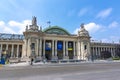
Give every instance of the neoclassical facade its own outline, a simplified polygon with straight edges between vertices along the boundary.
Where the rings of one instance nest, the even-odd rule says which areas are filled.
[[[0,53],[2,54],[6,54],[8,55],[10,59],[18,59],[22,61],[23,60],[29,60],[30,58],[34,58],[42,60],[42,59],[53,60],[67,60],[71,59],[80,60],[91,60],[92,58],[97,59],[101,59],[101,53],[104,51],[108,51],[111,55],[112,57],[116,56],[116,51],[120,52],[120,44],[108,43],[97,42],[93,42],[90,40],[91,36],[90,36],[88,31],[85,29],[84,24],[81,24],[80,29],[77,35],[70,34],[69,32],[62,28],[57,26],[50,26],[47,28],[43,30],[42,31],[42,27],[40,27],[37,25],[37,21],[36,17],[33,17],[32,20],[32,25],[30,25],[26,26],[26,30],[23,33],[23,35],[17,34],[5,34],[1,33],[0,36]]]

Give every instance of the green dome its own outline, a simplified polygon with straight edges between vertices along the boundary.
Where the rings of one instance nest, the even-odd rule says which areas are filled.
[[[60,27],[56,26],[51,26],[47,28],[42,31],[48,34],[52,34],[65,35],[69,35],[71,34],[64,29]]]

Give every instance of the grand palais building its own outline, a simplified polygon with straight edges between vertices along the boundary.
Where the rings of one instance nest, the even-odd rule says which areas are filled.
[[[0,51],[1,55],[6,55],[12,60],[18,60],[25,61],[30,59],[31,57],[34,58],[42,60],[42,59],[51,60],[90,60],[94,58],[95,59],[100,59],[104,58],[101,55],[102,53],[106,51],[107,52],[112,56],[110,57],[115,57],[116,55],[116,53],[120,52],[120,43],[109,43],[97,42],[91,41],[91,36],[90,36],[88,31],[84,28],[84,24],[81,24],[80,28],[77,34],[77,35],[70,34],[69,32],[62,28],[58,26],[50,26],[47,28],[43,30],[42,29],[42,28],[37,25],[37,21],[36,17],[33,17],[32,20],[32,25],[30,25],[26,26],[26,30],[23,33],[23,35],[19,34],[14,34],[0,33]]]

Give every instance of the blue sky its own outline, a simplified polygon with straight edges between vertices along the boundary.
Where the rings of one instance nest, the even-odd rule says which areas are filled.
[[[113,42],[111,41],[119,42],[120,38],[120,16],[120,11],[119,6],[120,0],[109,0],[111,1],[105,0],[0,0],[0,32],[3,33],[16,33],[23,34],[21,33],[25,30],[25,26],[31,22],[32,16],[36,16],[37,17],[38,25],[43,27],[43,29],[47,27],[48,27],[47,21],[51,21],[51,26],[57,25],[65,29],[69,32],[73,34],[77,34],[77,32],[80,28],[80,24],[83,23],[85,24],[85,27],[89,32],[93,40],[99,41],[101,40],[105,42]]]

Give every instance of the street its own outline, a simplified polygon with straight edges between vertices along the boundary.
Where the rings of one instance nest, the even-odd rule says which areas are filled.
[[[118,62],[113,62],[109,63],[88,63],[72,64],[64,64],[66,65],[62,64],[48,65],[27,66],[16,68],[15,67],[7,69],[5,68],[0,70],[0,80],[119,80],[120,78],[120,63]]]

